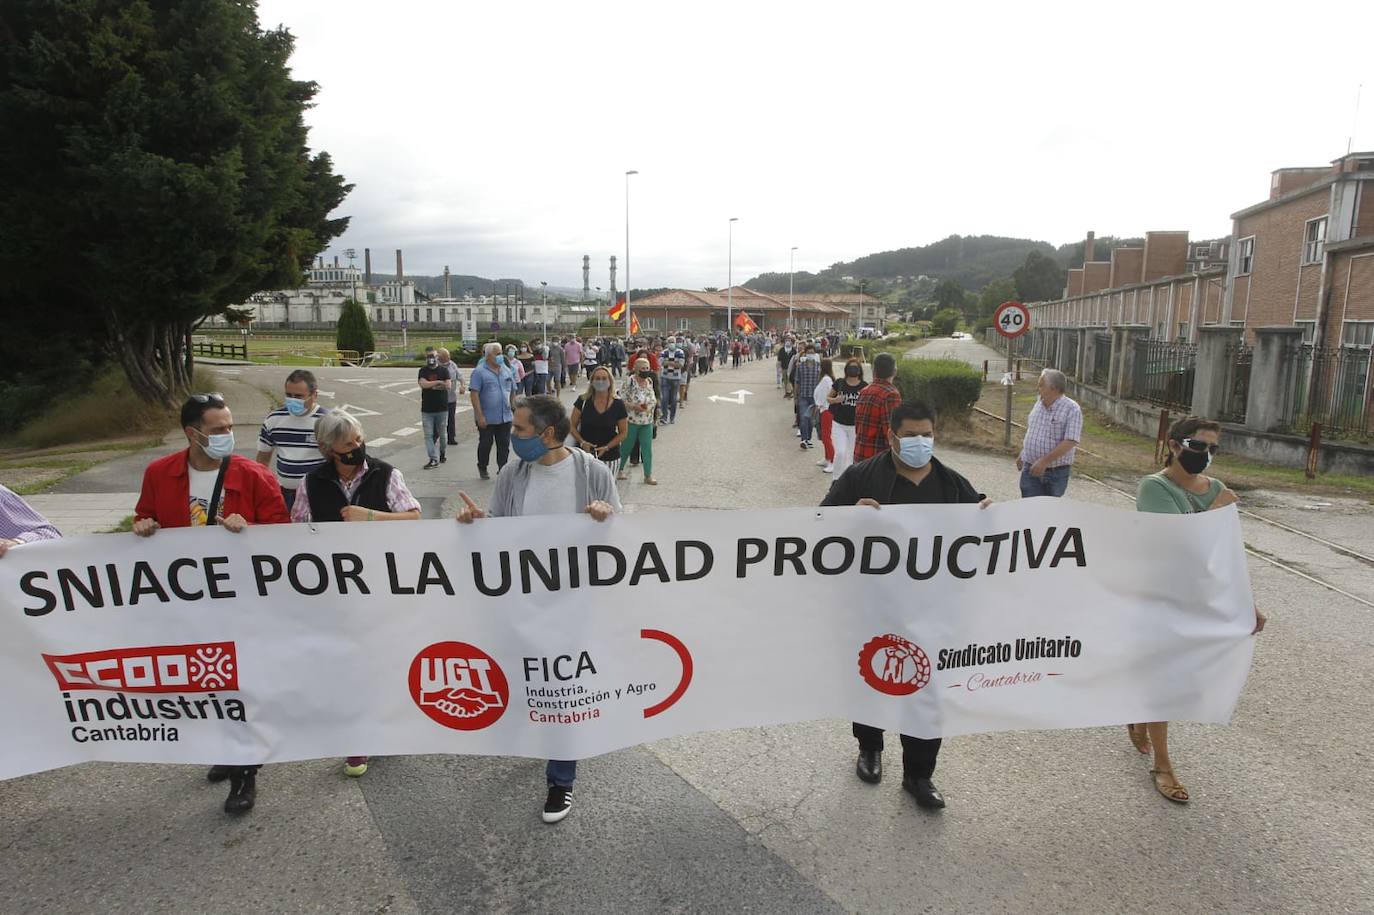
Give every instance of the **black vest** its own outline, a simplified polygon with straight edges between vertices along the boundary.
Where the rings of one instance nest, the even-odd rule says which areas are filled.
[[[308,474],[303,481],[309,502],[313,522],[333,522],[342,521],[341,508],[350,504],[379,511],[389,511],[387,488],[393,470],[392,466],[370,455],[367,459],[367,470],[361,482],[354,491],[351,500],[345,497],[340,487],[338,474],[334,464],[331,460]]]

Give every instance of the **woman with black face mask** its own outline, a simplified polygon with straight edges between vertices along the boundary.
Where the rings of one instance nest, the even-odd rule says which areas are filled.
[[[400,470],[367,453],[361,425],[355,417],[339,409],[323,415],[316,423],[315,435],[321,452],[329,461],[304,477],[292,508],[291,521],[296,523],[391,521],[421,519],[421,507],[407,487]],[[344,771],[349,777],[361,777],[367,770],[368,756],[351,756],[346,759]]]
[[[855,438],[856,407],[860,393],[866,385],[863,373],[863,364],[856,358],[850,358],[845,364],[843,377],[835,382],[826,398],[831,418],[831,436],[834,453],[832,471],[837,480],[852,463]]]
[[[1137,494],[1137,510],[1146,512],[1184,514],[1220,509],[1238,502],[1237,495],[1219,480],[1204,475],[1219,450],[1220,423],[1190,415],[1174,423],[1168,433],[1168,453],[1164,469],[1140,480]],[[1177,803],[1187,803],[1190,794],[1176,777],[1169,754],[1167,721],[1128,725],[1128,734],[1136,749],[1143,755],[1153,753],[1152,775],[1156,789],[1164,797]],[[1256,608],[1256,633],[1263,629],[1266,617]]]

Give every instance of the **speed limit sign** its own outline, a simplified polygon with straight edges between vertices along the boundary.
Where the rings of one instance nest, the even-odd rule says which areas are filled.
[[[1020,302],[1008,301],[998,307],[993,317],[993,325],[999,334],[1008,338],[1020,337],[1030,329],[1030,316],[1027,307]]]

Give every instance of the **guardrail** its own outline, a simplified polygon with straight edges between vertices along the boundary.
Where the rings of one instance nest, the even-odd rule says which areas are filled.
[[[206,357],[232,359],[248,361],[248,349],[246,343],[233,344],[193,340],[191,345],[193,355]]]

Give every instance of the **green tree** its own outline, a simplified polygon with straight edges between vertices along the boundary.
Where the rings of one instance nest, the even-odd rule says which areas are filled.
[[[1052,258],[1033,250],[1028,254],[1020,267],[1014,272],[1013,277],[1017,298],[1023,302],[1035,302],[1056,299],[1062,296],[1066,279],[1066,274],[1062,267]]]
[[[351,188],[333,171],[329,155],[308,150],[303,115],[318,87],[290,77],[291,35],[283,29],[261,30],[253,3],[242,0],[81,0],[6,0],[0,36],[0,136],[0,213],[0,303],[33,318],[27,330],[69,343],[79,352],[118,359],[134,390],[148,402],[174,406],[189,387],[192,367],[188,336],[200,322],[246,300],[256,290],[297,284],[311,259],[348,221],[327,218]],[[53,361],[50,346],[36,358]],[[33,369],[35,355],[16,370]]]
[[[993,282],[984,287],[978,296],[977,315],[979,319],[986,319],[990,318],[998,306],[1007,301],[1015,300],[1017,295],[1015,282],[1009,278],[1005,278]]]
[[[361,355],[376,350],[375,343],[366,310],[362,305],[352,300],[348,300],[342,306],[336,332],[336,347],[340,350],[353,350]]]
[[[931,328],[932,334],[936,336],[951,336],[957,328],[960,318],[960,313],[952,309],[942,309],[933,315]]]
[[[939,282],[934,291],[936,303],[940,309],[962,309],[965,302],[965,291],[963,287],[956,279],[946,278]]]

